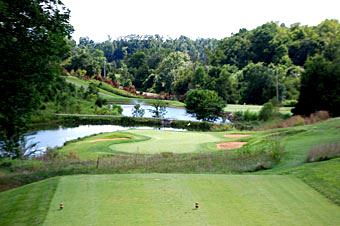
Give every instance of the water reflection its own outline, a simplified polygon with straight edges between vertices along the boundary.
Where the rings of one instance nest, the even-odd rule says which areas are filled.
[[[25,138],[26,144],[26,148],[36,143],[35,150],[39,150],[36,154],[40,154],[46,151],[47,148],[59,147],[63,146],[65,142],[76,139],[91,135],[100,133],[109,132],[121,131],[131,129],[154,129],[165,130],[180,131],[184,131],[183,129],[165,128],[141,127],[126,127],[115,125],[81,125],[81,126],[70,128],[60,127],[57,129],[46,130],[42,130],[26,134]],[[28,150],[29,152],[33,150]]]

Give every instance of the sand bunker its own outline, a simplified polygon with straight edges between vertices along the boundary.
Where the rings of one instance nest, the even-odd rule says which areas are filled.
[[[241,138],[248,137],[251,135],[243,134],[225,134],[224,137],[229,138]]]
[[[248,142],[224,142],[226,143],[221,143],[217,144],[217,148],[220,149],[227,150],[236,149],[241,147],[247,143]]]
[[[107,141],[122,140],[127,140],[130,138],[104,138],[100,139],[90,140],[89,143],[93,143],[98,142]]]

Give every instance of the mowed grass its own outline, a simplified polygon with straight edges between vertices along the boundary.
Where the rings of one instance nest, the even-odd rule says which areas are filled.
[[[199,132],[183,132],[171,131],[149,130],[132,130],[131,133],[137,135],[141,135],[149,137],[150,139],[142,142],[126,143],[114,144],[110,146],[110,149],[116,152],[140,153],[147,154],[154,154],[163,152],[182,153],[188,153],[192,152],[203,151],[216,150],[216,146],[207,145],[210,143],[221,141],[222,139],[209,133]]]
[[[114,154],[114,151],[109,147],[113,144],[116,144],[128,142],[128,143],[133,144],[134,142],[138,142],[150,139],[151,138],[138,134],[134,134],[126,132],[115,132],[111,133],[106,133],[92,136],[82,139],[78,141],[70,142],[58,150],[58,152],[68,154],[73,153],[77,155],[81,160],[95,159],[101,155],[107,155]]]
[[[299,178],[332,201],[340,206],[340,158],[336,158],[331,160],[311,163],[304,164],[300,166],[286,169],[276,170],[275,173],[280,174],[288,174],[293,175]],[[261,173],[274,173],[272,172],[265,171]]]
[[[79,141],[71,142],[62,147],[58,151],[62,153],[75,153],[82,159],[94,159],[101,155],[108,155],[118,153],[130,153],[151,154],[155,154],[163,152],[184,153],[203,151],[215,151],[217,150],[215,142],[226,140],[221,133],[193,132],[186,132],[154,130],[129,130],[126,132],[116,132],[97,135],[82,139]]]
[[[44,221],[50,205],[50,203],[54,195],[59,181],[59,177],[57,177],[30,184],[25,186],[0,193],[0,226],[24,226],[41,225]]]
[[[340,225],[340,208],[309,187],[298,179],[288,176],[283,176],[195,175],[157,174],[133,174],[131,175],[91,175],[69,176],[60,178],[57,189],[49,208],[44,225],[48,226],[57,225],[69,226],[102,225],[174,225],[178,226],[183,225],[262,225]],[[62,211],[58,209],[60,201],[64,203],[65,207]],[[194,209],[194,202],[198,202],[200,206],[198,210]]]
[[[242,111],[242,112],[246,111],[255,112],[259,112],[261,110],[262,106],[263,105],[250,105],[232,104],[228,104],[224,109],[224,111],[229,112],[233,112]],[[278,110],[282,113],[287,114],[285,113],[290,114],[291,112],[292,107],[282,107]]]

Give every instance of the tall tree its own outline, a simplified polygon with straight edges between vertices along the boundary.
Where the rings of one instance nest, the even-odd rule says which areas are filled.
[[[154,90],[157,92],[171,92],[173,89],[172,85],[176,78],[179,70],[182,70],[183,68],[190,67],[191,63],[189,55],[181,52],[172,52],[165,58],[164,58],[157,69],[157,74],[155,78]]]
[[[186,105],[186,109],[188,113],[193,115],[199,120],[209,121],[213,121],[217,119],[223,110],[225,104],[221,97],[219,97],[217,93],[215,91],[200,89],[191,89],[186,95],[185,103]]]
[[[266,66],[262,63],[255,64],[251,63],[245,67],[242,71],[239,82],[239,86],[241,91],[241,102],[249,104],[263,104],[275,96],[275,72],[271,67]]]
[[[72,27],[69,23],[69,12],[60,1],[52,0],[3,0],[0,4],[1,11],[0,34],[0,50],[2,59],[0,65],[0,119],[1,135],[0,139],[6,142],[1,147],[4,152],[14,157],[19,157],[23,154],[19,141],[30,114],[39,106],[43,91],[46,85],[53,83],[61,72],[60,63],[67,55],[68,49],[66,37],[68,37],[72,31]]]
[[[301,80],[301,87],[300,94],[296,108],[294,109],[294,113],[299,114],[307,115],[316,111],[321,110],[326,110],[330,112],[333,116],[340,116],[340,56],[332,61],[329,60],[320,55],[318,55],[306,61],[306,70],[303,74]]]

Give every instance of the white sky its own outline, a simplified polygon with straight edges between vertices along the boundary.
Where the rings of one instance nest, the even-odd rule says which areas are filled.
[[[71,10],[71,23],[75,29],[73,37],[77,42],[80,37],[88,36],[91,39],[97,41],[105,41],[109,35],[114,38],[131,34],[136,34],[143,35],[148,34],[152,35],[157,34],[174,38],[184,35],[194,39],[199,37],[206,38],[222,38],[228,36],[232,33],[238,32],[240,28],[244,28],[251,29],[270,21],[278,21],[287,25],[298,22],[305,25],[316,25],[325,19],[336,19],[340,20],[340,0],[62,0],[65,5]]]

